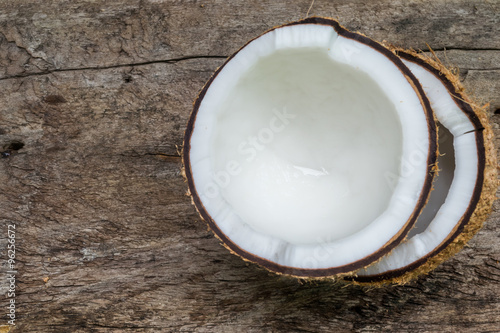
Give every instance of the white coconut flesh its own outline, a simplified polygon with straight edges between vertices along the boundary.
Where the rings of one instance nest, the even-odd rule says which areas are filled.
[[[190,140],[189,161],[196,193],[209,216],[228,240],[247,253],[279,265],[308,269],[321,269],[351,264],[375,253],[388,244],[405,228],[419,202],[428,172],[429,140],[428,122],[418,94],[398,67],[382,53],[358,41],[339,36],[331,26],[312,24],[300,24],[275,29],[250,42],[226,63],[208,87],[199,106]]]
[[[454,101],[444,84],[434,74],[418,64],[405,60],[403,61],[420,81],[440,124],[439,129],[440,142],[439,149],[441,155],[438,159],[439,173],[434,180],[434,189],[427,204],[406,241],[397,246],[390,254],[384,257],[378,262],[358,272],[360,276],[373,275],[381,275],[398,269],[404,274],[404,268],[433,253],[443,242],[449,238],[461,221],[468,208],[472,198],[478,176],[478,155],[475,128],[470,120]]]

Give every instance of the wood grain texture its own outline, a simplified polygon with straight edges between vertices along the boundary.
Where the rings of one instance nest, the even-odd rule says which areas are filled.
[[[0,3],[0,151],[6,154],[0,160],[0,248],[2,278],[6,271],[7,223],[17,225],[17,320],[12,332],[490,332],[500,332],[500,218],[498,201],[485,226],[464,250],[428,276],[405,286],[376,289],[344,287],[326,282],[310,283],[277,276],[242,261],[223,248],[200,220],[186,195],[178,151],[194,97],[214,70],[232,53],[249,39],[274,26],[303,17],[311,4],[307,1],[193,1],[135,1],[129,0],[98,2],[20,0]],[[438,0],[432,1],[316,1],[310,14],[335,17],[348,28],[400,46],[434,51],[447,63],[458,68],[465,87],[483,104],[488,101],[499,148],[500,116],[494,113],[500,108],[500,36],[498,32],[500,5],[495,1]],[[6,324],[6,280],[1,278],[0,326]]]

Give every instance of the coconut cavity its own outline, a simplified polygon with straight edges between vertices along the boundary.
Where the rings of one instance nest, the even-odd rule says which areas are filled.
[[[348,65],[339,63],[328,56],[328,50],[323,48],[282,49],[261,59],[242,76],[217,111],[217,118],[211,145],[211,161],[221,195],[239,217],[254,230],[293,244],[312,244],[327,240],[331,241],[349,236],[364,228],[386,210],[394,189],[387,176],[398,178],[402,151],[402,131],[395,107],[375,81],[365,73]]]
[[[408,235],[408,239],[416,235],[425,231],[437,214],[442,205],[444,204],[447,197],[454,177],[455,165],[455,153],[453,145],[454,138],[448,129],[438,123],[439,141],[439,150],[440,154],[438,158],[438,162],[439,170],[438,175],[434,177],[433,186],[434,190],[432,191],[428,202],[424,208],[415,225],[410,231]]]

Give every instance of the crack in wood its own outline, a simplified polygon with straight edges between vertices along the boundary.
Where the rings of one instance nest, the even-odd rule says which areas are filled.
[[[0,78],[0,81],[19,78],[24,78],[34,76],[39,76],[62,72],[81,71],[104,70],[109,69],[129,67],[133,67],[144,66],[154,64],[174,64],[180,62],[189,60],[202,59],[226,59],[228,56],[220,56],[216,55],[212,56],[194,55],[196,56],[188,56],[176,58],[149,61],[132,63],[113,65],[105,66],[85,67],[67,68],[63,68],[34,73],[22,74],[18,74],[4,77]]]

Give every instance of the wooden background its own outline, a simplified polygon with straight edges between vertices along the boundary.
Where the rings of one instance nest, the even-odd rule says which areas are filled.
[[[7,323],[6,272],[7,223],[15,223],[17,232],[17,320],[12,332],[429,332],[500,332],[500,219],[498,202],[484,229],[470,242],[470,246],[426,277],[408,285],[378,289],[337,286],[327,282],[311,283],[276,276],[246,263],[226,251],[201,222],[185,193],[178,150],[194,98],[212,72],[233,52],[251,38],[276,25],[304,17],[311,2],[298,0],[238,1],[209,0],[205,1],[60,1],[0,1],[0,250],[2,264],[0,326]],[[500,6],[498,1],[439,0],[343,1],[316,0],[310,14],[337,17],[347,28],[405,47],[427,50],[430,45],[446,63],[458,67],[464,84],[481,103],[489,102],[495,134],[500,138],[500,38]],[[9,327],[1,326],[0,332],[9,332]]]

